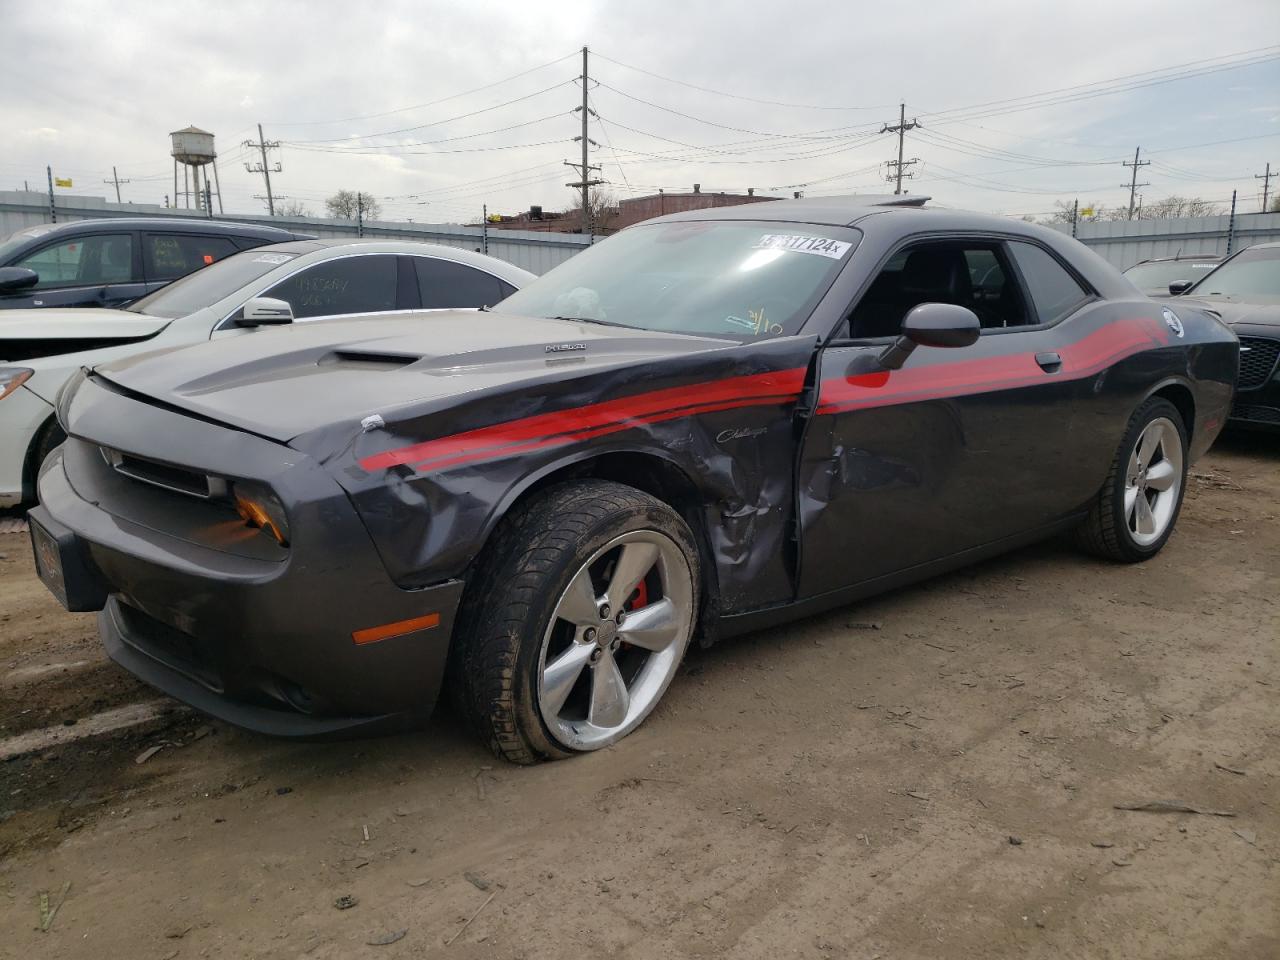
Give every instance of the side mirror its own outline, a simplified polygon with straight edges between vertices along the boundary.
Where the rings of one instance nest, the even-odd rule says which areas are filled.
[[[246,301],[235,321],[238,326],[247,327],[288,324],[294,321],[291,305],[287,301],[266,297],[254,297]]]
[[[1177,280],[1169,284],[1168,288],[1170,295],[1176,296],[1184,294],[1194,285],[1194,281],[1188,280]]]
[[[39,281],[39,276],[36,272],[26,268],[18,267],[0,267],[0,293],[14,292],[35,286]]]
[[[931,302],[917,305],[908,312],[902,323],[902,335],[879,355],[880,365],[889,370],[899,369],[917,346],[943,347],[950,348],[969,346],[976,342],[981,332],[981,324],[975,313],[967,308],[953,304]]]

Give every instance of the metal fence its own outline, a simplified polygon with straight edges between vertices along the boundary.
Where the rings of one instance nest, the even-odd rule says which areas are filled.
[[[507,230],[487,230],[478,226],[400,222],[368,221],[363,224],[363,236],[372,238],[416,240],[479,251],[485,244],[486,231],[488,254],[537,274],[544,273],[589,245],[590,239],[580,235]],[[117,204],[86,196],[58,196],[56,200],[57,222],[129,216],[192,218],[199,215],[196,211],[180,210],[147,204]],[[0,241],[24,227],[51,222],[47,195],[29,191],[0,191]],[[355,237],[360,230],[355,221],[307,217],[260,217],[229,215],[217,216],[218,220],[275,226],[320,237]]]
[[[1280,213],[1227,216],[1196,218],[1079,223],[1076,237],[1121,270],[1146,259],[1179,255],[1226,255],[1230,236],[1231,252],[1262,242],[1280,241]],[[489,254],[540,275],[590,244],[589,238],[580,235],[508,230],[487,230]],[[425,241],[476,250],[484,246],[484,228],[477,226],[376,221],[363,224],[364,236]],[[127,216],[193,217],[197,213],[144,204],[114,204],[93,196],[56,197],[58,221]],[[29,191],[0,191],[0,240],[27,226],[50,222],[48,195]],[[277,226],[323,237],[356,236],[358,228],[354,221],[304,217],[293,218],[232,215],[216,219]],[[1053,224],[1054,228],[1070,234],[1071,224]]]
[[[1258,243],[1280,241],[1280,213],[1236,215],[1233,225],[1231,216],[1080,223],[1077,229],[1077,238],[1121,270],[1147,259],[1183,255],[1224,255]],[[1070,234],[1071,224],[1053,224],[1054,228]],[[1227,249],[1230,234],[1231,250]]]

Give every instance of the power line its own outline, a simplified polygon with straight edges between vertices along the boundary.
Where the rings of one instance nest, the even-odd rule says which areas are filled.
[[[859,106],[813,105],[757,98],[721,91],[665,76],[620,61],[597,52],[596,57],[625,68],[667,82],[719,96],[747,102],[800,109],[835,111],[868,111],[885,109],[885,105]]]
[[[526,95],[508,100],[501,103],[459,115],[412,126],[374,133],[335,138],[289,141],[292,145],[333,144],[356,140],[366,140],[378,137],[391,136],[415,131],[434,126],[438,126],[475,116],[532,99],[564,86],[572,84],[574,80],[570,79],[552,85]]]
[[[291,121],[267,121],[274,126],[308,126],[344,123],[378,118],[423,109],[490,89],[523,77],[559,63],[577,55],[577,50],[563,56],[496,81],[474,88],[428,102],[375,113],[325,120]]]

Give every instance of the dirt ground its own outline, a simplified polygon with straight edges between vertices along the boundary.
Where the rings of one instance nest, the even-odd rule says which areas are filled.
[[[1129,568],[1088,560],[1053,542],[851,608],[692,654],[664,702],[641,730],[613,749],[571,761],[524,769],[500,764],[447,718],[418,736],[322,745],[276,742],[211,722],[160,700],[162,713],[142,726],[62,743],[0,763],[0,958],[77,958],[718,957],[749,958],[1278,958],[1280,944],[1280,440],[1230,437],[1195,467],[1179,530],[1159,559]],[[0,535],[0,746],[45,727],[76,735],[104,711],[161,699],[104,659],[91,616],[63,614],[34,578],[25,535]],[[1118,805],[1153,802],[1192,806],[1202,813],[1121,811]],[[40,891],[59,909],[41,933]]]

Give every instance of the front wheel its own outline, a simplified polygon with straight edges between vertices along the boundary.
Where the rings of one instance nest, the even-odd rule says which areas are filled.
[[[558,758],[611,745],[634,730],[656,706],[676,673],[692,634],[698,606],[698,554],[689,527],[667,504],[637,490],[613,482],[587,481],[552,488],[521,505],[505,520],[485,552],[465,601],[452,676],[463,710],[497,755],[520,764]]]
[[[1108,476],[1087,517],[1075,534],[1078,543],[1094,554],[1121,562],[1138,562],[1152,557],[1164,546],[1172,532],[1182,504],[1186,478],[1188,440],[1181,414],[1169,401],[1157,397],[1146,401],[1134,414],[1113,462]]]

